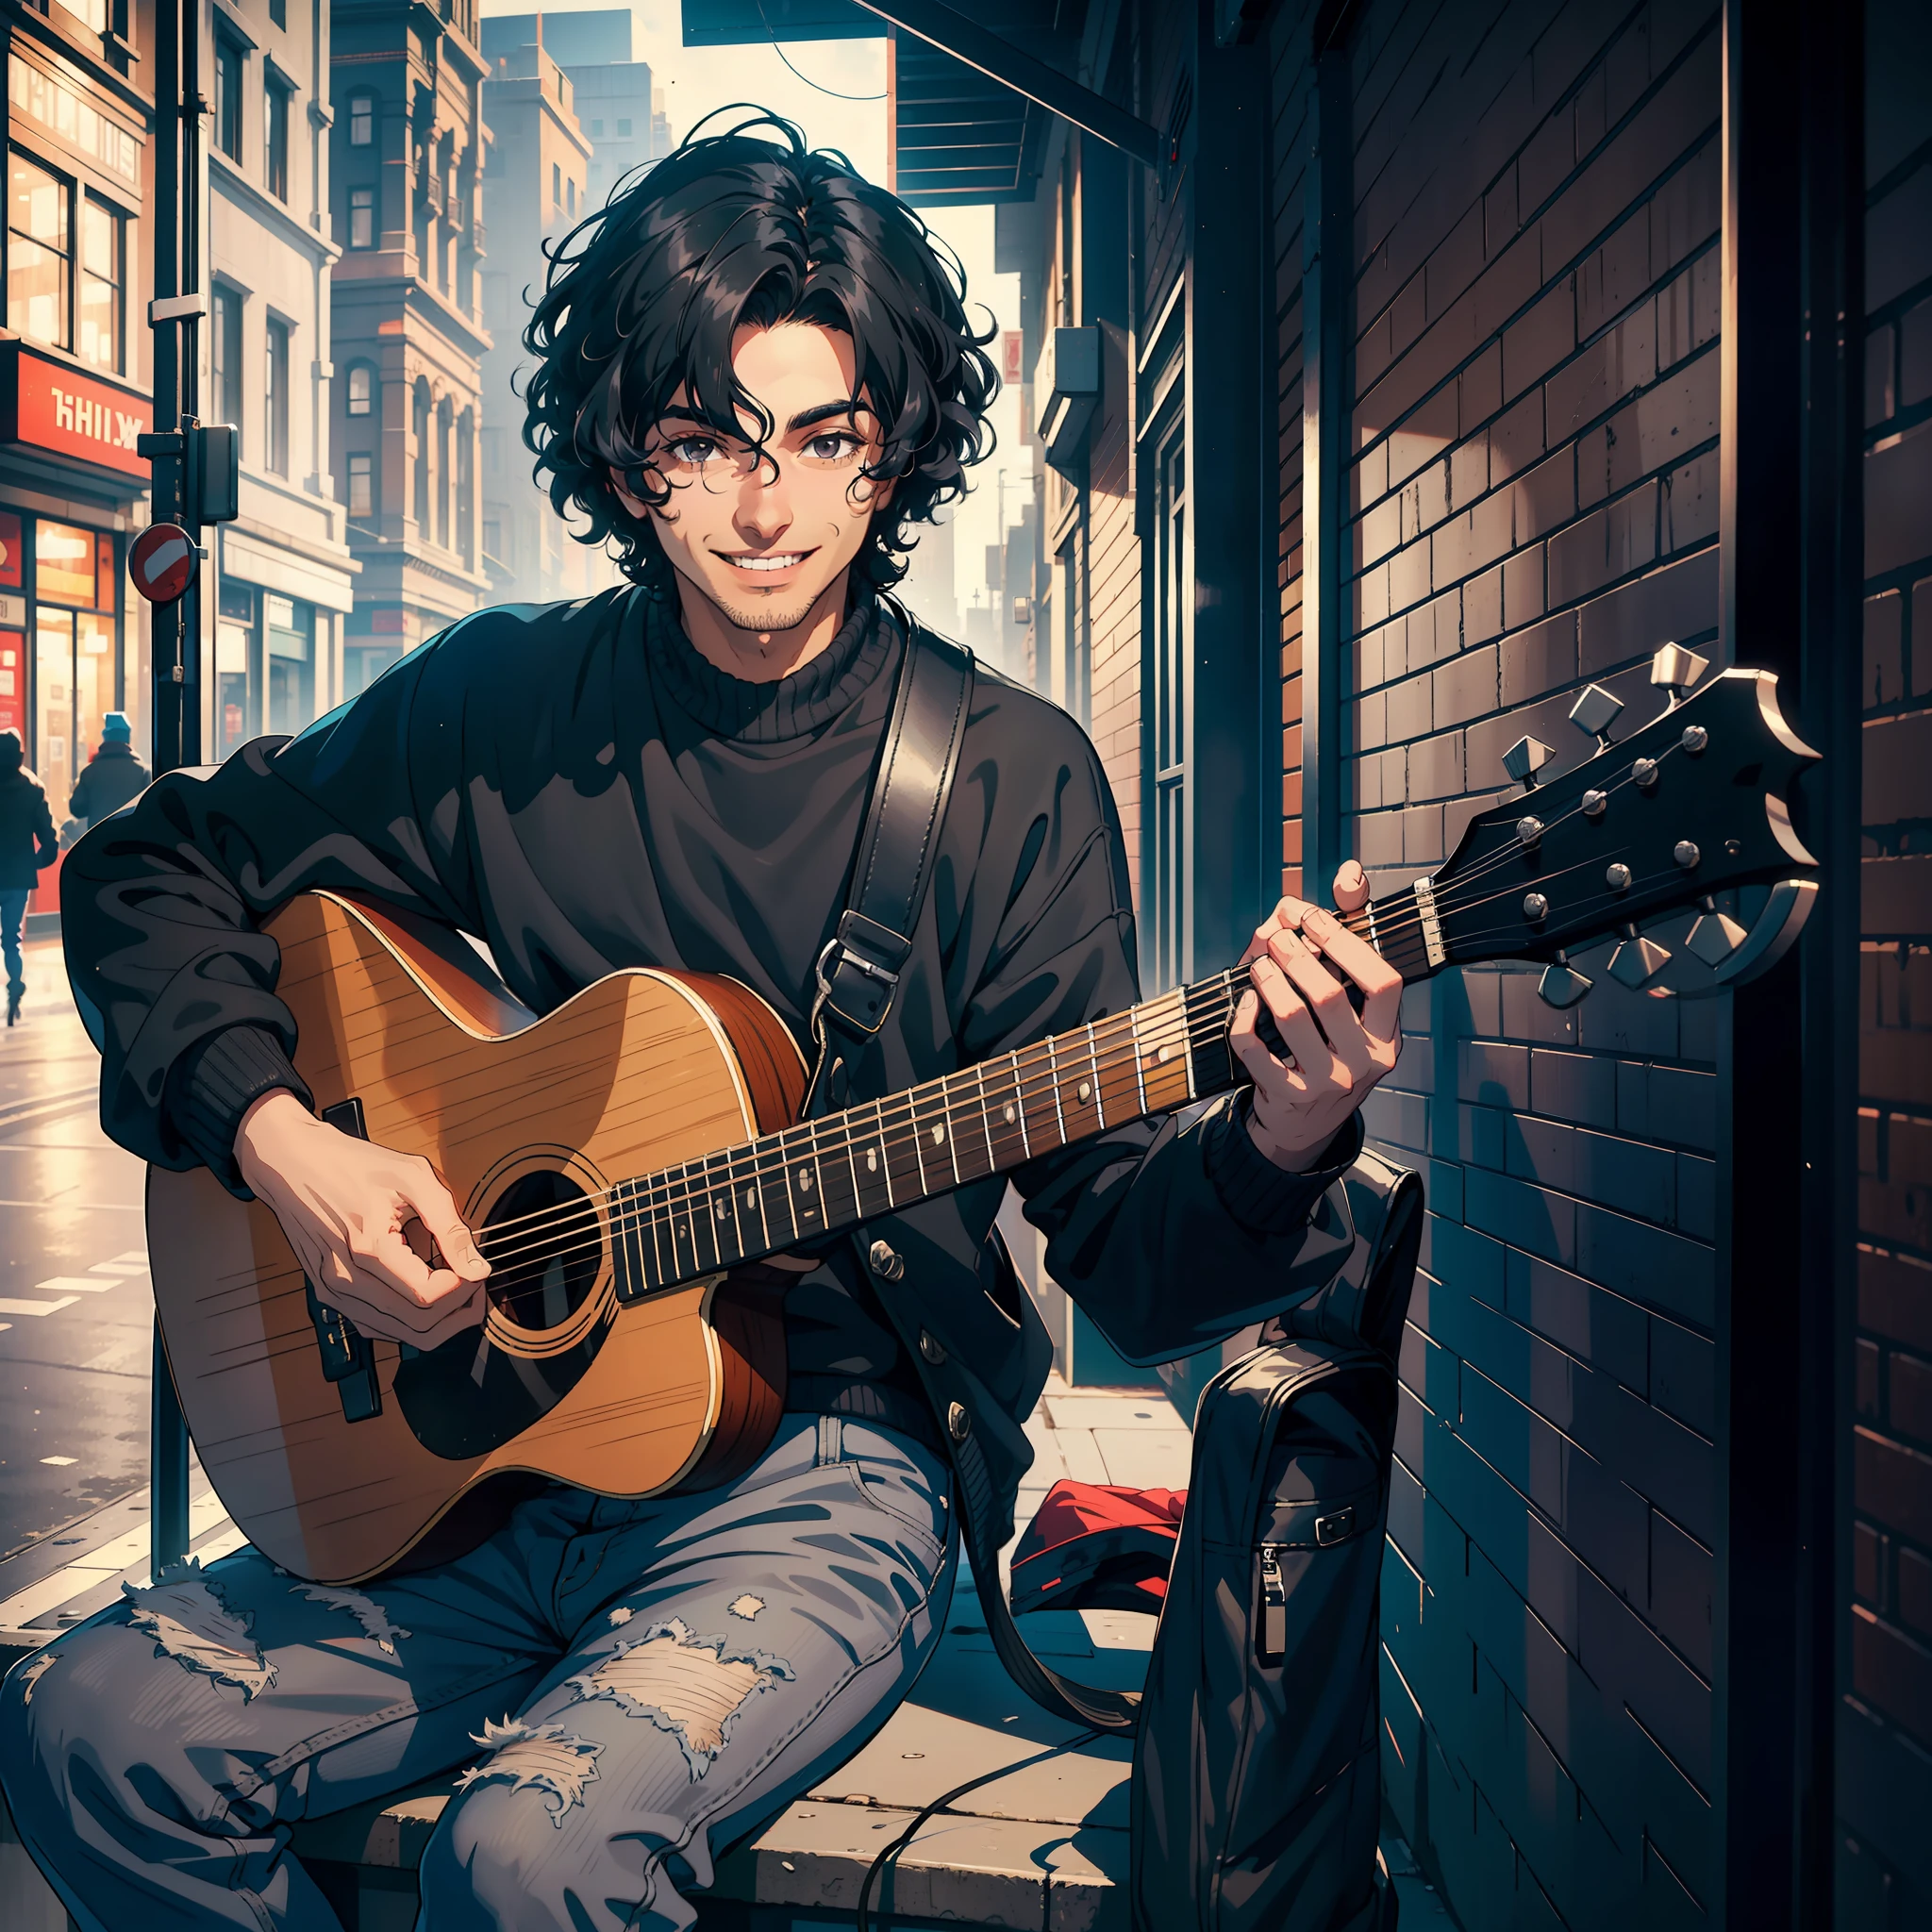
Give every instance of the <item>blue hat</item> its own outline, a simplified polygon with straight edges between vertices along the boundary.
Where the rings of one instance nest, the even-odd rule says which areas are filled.
[[[105,716],[102,733],[103,742],[131,742],[131,725],[125,714],[118,711],[110,711]]]

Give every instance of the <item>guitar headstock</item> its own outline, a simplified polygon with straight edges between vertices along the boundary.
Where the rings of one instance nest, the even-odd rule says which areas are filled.
[[[1550,960],[1542,995],[1557,1007],[1573,1004],[1591,983],[1567,964],[1567,955],[1613,934],[1621,939],[1607,970],[1630,988],[1665,991],[1673,952],[1687,947],[1710,989],[1767,965],[1794,936],[1815,893],[1815,862],[1793,830],[1787,793],[1793,777],[1817,757],[1782,720],[1772,673],[1726,670],[1620,742],[1610,739],[1621,703],[1599,686],[1589,687],[1572,710],[1571,720],[1598,740],[1598,753],[1556,779],[1539,785],[1536,771],[1554,755],[1527,738],[1506,753],[1506,769],[1528,789],[1472,821],[1448,862],[1419,890],[1444,964],[1507,958]],[[1677,691],[1699,676],[1705,660],[1670,644],[1654,660],[1653,681]],[[1641,931],[1645,924],[1692,907],[1701,914],[1668,947]]]

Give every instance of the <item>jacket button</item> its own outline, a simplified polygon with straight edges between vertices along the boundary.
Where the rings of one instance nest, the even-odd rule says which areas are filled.
[[[950,1405],[948,1415],[948,1428],[953,1440],[961,1442],[965,1441],[971,1433],[971,1418],[964,1407],[957,1401]]]
[[[873,1272],[881,1278],[894,1282],[903,1276],[905,1270],[904,1258],[884,1240],[876,1240],[871,1244],[868,1259]]]
[[[927,1362],[935,1366],[942,1365],[947,1360],[947,1352],[929,1332],[921,1328],[918,1345],[921,1354]]]

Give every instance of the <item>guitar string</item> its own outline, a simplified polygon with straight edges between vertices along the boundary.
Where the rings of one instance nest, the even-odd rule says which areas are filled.
[[[1460,897],[1468,889],[1521,857],[1528,849],[1520,842],[1505,845],[1474,866],[1452,886],[1439,890],[1434,897],[1438,915],[1477,909],[1483,905],[1494,902],[1494,896],[1508,897],[1509,891],[1472,903]],[[1412,913],[1400,913],[1375,922],[1376,937],[1395,937],[1422,928],[1427,922],[1420,909]],[[1582,813],[1581,802],[1545,825],[1540,839],[1568,824]],[[1623,778],[1600,789],[1608,796],[1635,783],[1634,775],[1628,774]],[[1660,766],[1671,754],[1682,748],[1680,743],[1666,747],[1654,763]],[[1519,803],[1527,805],[1534,796],[1526,793]],[[1547,879],[1562,876],[1562,873],[1539,875]]]
[[[751,1158],[749,1174],[745,1170],[745,1148],[734,1151],[711,1187],[703,1186],[706,1177],[703,1169],[709,1166],[708,1160],[703,1163],[698,1174],[689,1177],[679,1175],[655,1187],[648,1187],[651,1176],[630,1185],[639,1192],[659,1197],[650,1201],[648,1206],[624,1232],[650,1233],[654,1240],[668,1232],[672,1237],[674,1259],[677,1239],[676,1218],[680,1210],[686,1211],[694,1224],[699,1217],[691,1210],[714,1205],[716,1191],[715,1181],[726,1170],[731,1171],[733,1191],[746,1178],[761,1192],[771,1180],[784,1180],[795,1163],[786,1160],[774,1164],[769,1155]],[[569,1249],[554,1248],[547,1241],[526,1244],[517,1249],[488,1255],[493,1263],[511,1262],[534,1252],[544,1251],[549,1258],[560,1258],[594,1248],[601,1250],[603,1242],[603,1216],[596,1204],[622,1191],[625,1183],[618,1188],[602,1191],[599,1196],[573,1204],[560,1220],[567,1218],[587,1236],[592,1235],[590,1224],[595,1224],[595,1235]],[[851,1142],[849,1137],[846,1145],[821,1149],[815,1159],[822,1162],[826,1154],[850,1159],[856,1151],[864,1151]],[[840,1224],[865,1218],[863,1191],[856,1187],[853,1193],[853,1205],[858,1211],[848,1217],[841,1210]],[[761,1248],[752,1248],[741,1254],[737,1260],[752,1258],[759,1253],[780,1252],[787,1243],[781,1240]],[[686,1232],[684,1240],[690,1244],[700,1274],[704,1266],[693,1229]],[[786,1196],[792,1223],[791,1241],[800,1239],[798,1216],[788,1188]],[[1002,1172],[1006,1165],[1020,1164],[1011,1158],[1010,1150],[1005,1159],[994,1154],[995,1164],[985,1173]],[[967,1179],[983,1177],[979,1173],[959,1175],[955,1164],[955,1179],[942,1184],[945,1190]],[[943,1189],[926,1187],[922,1170],[917,1188],[921,1198]],[[1125,1074],[1126,1069],[1117,1058],[1108,1062],[1103,1073]],[[1161,1029],[1171,1034],[1186,1028],[1187,1021],[1181,1018],[1178,1026],[1171,1020]],[[1041,1098],[1040,1090],[1027,1096],[1023,1083],[1020,1091],[1024,1101]],[[1051,1069],[1042,1066],[1027,1070],[1032,1074],[1046,1074]],[[1124,1116],[1108,1124],[1124,1124],[1126,1119],[1141,1117],[1138,1112],[1131,1117]],[[768,1241],[770,1234],[769,1217],[761,1217]],[[806,1231],[805,1239],[818,1239],[820,1233]],[[721,1228],[732,1224],[728,1216],[719,1223]],[[949,1107],[946,1110],[949,1120],[958,1107]],[[1021,1161],[1029,1157],[1024,1150],[1018,1158]],[[1041,1089],[1041,1082],[1034,1080],[1035,1089]],[[1151,1032],[1145,1038],[1153,1041],[1156,1036]],[[820,1191],[824,1191],[821,1175]],[[647,1231],[643,1224],[647,1220],[650,1225]],[[714,1235],[712,1246],[719,1245]]]
[[[632,1210],[632,1222],[612,1231],[620,1239],[649,1230],[655,1244],[664,1232],[671,1232],[673,1258],[676,1261],[676,1217],[682,1210],[691,1224],[685,1237],[698,1259],[697,1208],[710,1208],[718,1224],[711,1229],[710,1244],[723,1259],[722,1232],[735,1221],[735,1209],[719,1215],[721,1180],[724,1201],[734,1197],[741,1181],[749,1181],[747,1207],[758,1213],[767,1235],[770,1222],[764,1211],[763,1189],[771,1178],[783,1179],[793,1164],[784,1141],[796,1127],[767,1137],[775,1143],[767,1153],[758,1154],[757,1141],[704,1157],[656,1176],[644,1176],[584,1197],[581,1201],[533,1212],[494,1224],[478,1233],[478,1249],[522,1224],[526,1233],[549,1235],[570,1229],[597,1230],[593,1245],[602,1250],[605,1204],[627,1189],[632,1198],[610,1211]],[[885,1154],[888,1200],[891,1198],[891,1154],[887,1141],[907,1127],[919,1124],[920,1089],[913,1089],[872,1104],[873,1123],[847,1123],[828,1151],[821,1143],[817,1122],[806,1137],[809,1159],[816,1167],[827,1155],[855,1161],[853,1205],[862,1208],[863,1191],[856,1174],[856,1157],[864,1151],[876,1173],[876,1155]],[[1240,1001],[1233,985],[1241,969],[1236,966],[1183,991],[1178,1011],[1169,1012],[1158,1030],[1191,1036],[1201,1004],[1234,1007]],[[1468,889],[1520,856],[1520,848],[1504,847],[1437,895],[1437,913],[1468,913],[1514,895],[1516,887],[1471,900]],[[1010,1074],[1021,1105],[1041,1095],[1025,1093],[1026,1081],[1042,1078],[1058,1102],[1058,1069],[1050,1041],[1016,1051]],[[1406,938],[1424,924],[1421,911],[1374,923],[1372,941],[1379,947]],[[548,1247],[550,1260],[565,1258],[546,1239],[509,1249],[499,1247],[487,1258],[508,1265]],[[924,1158],[914,1148],[901,1148],[901,1154],[910,1153],[918,1171],[918,1191],[921,1199],[937,1191],[924,1183]],[[955,1103],[941,1089],[925,1102],[944,1111],[949,1123]],[[1551,881],[1601,860],[1597,858],[1539,877]],[[1546,833],[1582,814],[1580,803],[1546,826]],[[798,1215],[786,1187],[793,1241],[799,1239]],[[1633,768],[1605,791],[1620,791],[1636,782]],[[1098,1041],[1091,1041],[1088,1053],[1097,1077],[1101,1072]],[[1500,926],[1463,936],[1465,940],[1486,938],[1509,929]],[[1045,1063],[1025,1064],[1021,1056],[1038,1056],[1044,1047]],[[1682,747],[1680,742],[1663,748],[1657,764]],[[948,1153],[958,1185],[957,1151]],[[1149,1032],[1145,1041],[1158,1048],[1158,1032]],[[1371,936],[1358,927],[1349,927],[1358,938]],[[868,1126],[864,1141],[857,1137],[860,1124]],[[741,1164],[749,1161],[748,1173],[740,1174]],[[770,1246],[763,1253],[783,1251]]]
[[[760,1191],[768,1179],[781,1179],[798,1163],[779,1145],[759,1156],[755,1141],[669,1169],[583,1196],[579,1201],[539,1210],[487,1226],[477,1236],[478,1247],[493,1264],[510,1262],[541,1251],[551,1259],[603,1244],[604,1204],[628,1190],[633,1198],[611,1210],[619,1213],[641,1207],[657,1233],[682,1209],[697,1220],[693,1210],[701,1205],[715,1210],[720,1182],[728,1176],[732,1193],[744,1179]],[[841,1141],[825,1146],[818,1130],[832,1123],[819,1122],[799,1124],[815,1130],[806,1137],[812,1149],[808,1158],[815,1166],[826,1158],[854,1159],[869,1150],[875,1137],[879,1152],[886,1152],[884,1141],[892,1131],[919,1123],[920,1089],[913,1089],[868,1105],[878,1116],[876,1138],[869,1122],[861,1138],[848,1125]],[[1140,1034],[1141,1045],[1154,1052],[1191,1036],[1201,1019],[1200,1006],[1229,1005],[1235,968],[1185,990],[1180,1010],[1167,1015],[1154,1027]],[[593,1224],[598,1230],[596,1239],[570,1251],[556,1249],[545,1240],[491,1253],[491,1239],[519,1225],[525,1231],[582,1229],[587,1235]],[[1030,1104],[1053,1091],[1058,1069],[1048,1059],[1016,1066],[1011,1072],[1016,1101],[1030,1114]],[[1097,1076],[1126,1073],[1129,1063],[1120,1059],[1118,1050],[1133,1037],[1124,1030],[1119,1040],[1097,1044],[1088,1057]],[[941,1094],[929,1097],[929,1110],[944,1112],[948,1125],[961,1103]],[[863,1188],[854,1175],[853,1198],[859,1210],[851,1220],[864,1219]],[[924,1185],[923,1162],[915,1153],[915,1162],[921,1169],[918,1189],[920,1199],[944,1190]],[[780,1142],[800,1130],[794,1126],[765,1138]],[[1036,1055],[1045,1042],[1019,1050],[1020,1055]],[[1143,1116],[1138,1112],[1107,1124],[1122,1124]],[[890,1197],[891,1160],[888,1156],[885,1176]],[[791,1215],[794,1241],[800,1238],[795,1208]],[[720,1228],[730,1225],[735,1216],[717,1217]],[[1098,1060],[1102,1053],[1113,1055],[1103,1067]],[[738,1172],[749,1156],[750,1173]],[[694,1235],[689,1235],[695,1257],[698,1252]],[[782,1243],[759,1252],[782,1252]],[[1005,1171],[998,1163],[986,1173]],[[1016,1165],[1030,1157],[1023,1151]],[[820,1239],[818,1233],[808,1233],[806,1239]],[[947,1190],[961,1181],[946,1182]]]
[[[1467,898],[1467,890],[1488,875],[1519,858],[1524,848],[1505,846],[1474,866],[1452,888],[1446,887],[1436,895],[1437,914],[1473,911],[1514,894],[1514,886],[1501,894],[1491,894],[1474,900]],[[1424,923],[1423,914],[1419,910],[1413,913],[1398,914],[1375,921],[1372,931],[1352,925],[1347,928],[1357,937],[1365,937],[1379,947],[1385,942],[1406,938],[1420,929]],[[553,1216],[568,1216],[574,1211],[580,1211],[582,1203],[538,1210],[495,1224],[488,1230],[498,1237],[506,1230],[522,1223],[554,1225]],[[684,1178],[686,1202],[697,1198],[697,1183],[705,1177],[702,1171],[717,1156],[701,1157],[699,1163],[685,1163],[681,1169],[662,1171],[668,1174],[675,1172]],[[880,1113],[879,1126],[882,1137],[890,1131],[884,1116],[884,1109],[901,1099],[895,1094],[872,1104]],[[1544,827],[1545,833],[1567,824],[1582,812],[1580,803]],[[1631,770],[1612,785],[1603,788],[1607,792],[1622,790],[1634,782],[1634,760]],[[1592,859],[1553,874],[1538,874],[1542,880],[1551,881],[1598,860]],[[1242,970],[1238,967],[1197,984],[1205,989],[1212,986],[1215,978],[1230,978]],[[1656,763],[1660,765],[1673,753],[1683,748],[1680,741],[1664,747]],[[1036,1042],[1033,1047],[1019,1049],[1014,1056],[1017,1075],[1019,1055],[1037,1051],[1046,1042]],[[905,1090],[905,1105],[909,1108],[919,1089]],[[694,1164],[700,1166],[700,1174],[694,1176],[689,1175],[689,1169]],[[852,1152],[851,1131],[848,1127],[845,1152]],[[641,1187],[644,1184],[641,1181],[617,1184],[623,1186]],[[604,1198],[618,1190],[604,1190],[597,1198]],[[702,1191],[708,1195],[715,1191],[714,1187],[708,1185]],[[796,1128],[782,1130],[773,1138],[779,1138]],[[729,1160],[734,1150],[720,1150]],[[1354,915],[1341,915],[1344,924]],[[1525,792],[1524,802],[1528,803],[1530,795]],[[1052,1072],[1050,1058],[1046,1071]],[[1192,989],[1182,989],[1184,995]],[[756,1143],[741,1143],[741,1147]]]

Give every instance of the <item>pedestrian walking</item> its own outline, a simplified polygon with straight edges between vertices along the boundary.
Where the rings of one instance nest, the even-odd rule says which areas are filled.
[[[138,795],[150,783],[150,774],[132,750],[130,723],[123,712],[111,711],[105,716],[101,743],[77,781],[69,800],[69,811],[80,822],[82,830],[115,811]]]
[[[23,743],[16,731],[0,729],[0,947],[8,975],[7,1024],[9,1028],[17,1022],[25,991],[21,941],[25,909],[40,871],[56,861],[58,848],[44,791],[37,777],[25,766]]]

